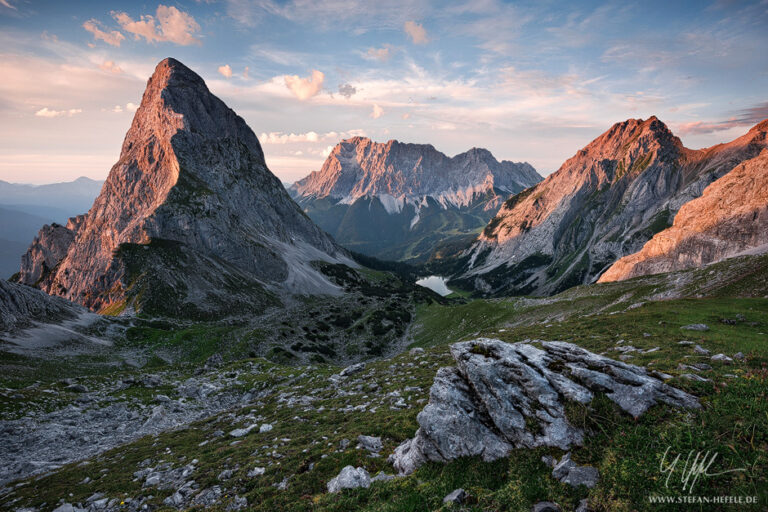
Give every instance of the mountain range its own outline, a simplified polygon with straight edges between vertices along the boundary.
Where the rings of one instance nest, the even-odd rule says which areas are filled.
[[[470,248],[460,258],[454,278],[456,284],[490,295],[519,294],[547,295],[575,286],[593,282],[618,259],[637,252],[656,234],[668,228],[683,205],[700,196],[706,187],[730,172],[741,163],[754,158],[766,147],[766,123],[759,124],[732,142],[698,150],[687,149],[662,121],[653,116],[646,120],[632,119],[616,124],[577,153],[546,179],[507,200]]]
[[[474,237],[485,225],[506,198],[542,180],[531,164],[496,160],[488,150],[476,148],[450,158],[427,144],[408,144],[392,140],[380,144],[364,137],[355,137],[341,142],[334,147],[320,170],[293,184],[290,191],[309,217],[347,248],[368,255],[389,260],[407,260],[418,263],[439,255],[440,247],[447,247],[456,241]]]

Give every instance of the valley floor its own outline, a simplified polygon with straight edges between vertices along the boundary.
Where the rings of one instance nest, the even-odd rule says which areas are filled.
[[[605,285],[577,288],[550,299],[500,299],[417,304],[406,352],[368,362],[364,369],[341,376],[340,367],[322,363],[277,362],[245,355],[201,362],[148,360],[142,369],[94,367],[63,383],[54,361],[40,361],[47,368],[31,386],[28,372],[5,372],[0,397],[0,442],[6,451],[0,505],[5,510],[51,510],[64,503],[100,510],[119,510],[209,508],[216,510],[355,510],[388,511],[451,510],[442,498],[458,487],[468,492],[462,510],[530,510],[534,503],[550,500],[571,511],[586,497],[591,510],[681,510],[681,505],[652,503],[656,497],[755,497],[757,504],[739,506],[692,504],[691,510],[764,510],[768,501],[768,296],[766,257],[731,262],[699,271]],[[487,464],[473,458],[423,466],[412,475],[374,482],[371,487],[328,494],[325,484],[347,465],[393,474],[385,457],[417,429],[416,416],[426,403],[437,368],[455,364],[448,352],[449,344],[477,337],[491,337],[510,342],[539,339],[569,341],[593,351],[670,375],[668,383],[698,396],[703,409],[689,412],[657,405],[635,421],[603,397],[569,412],[569,420],[590,433],[584,446],[571,451],[574,461],[596,467],[601,477],[595,489],[573,488],[551,478],[551,469],[540,460],[543,455],[563,456],[558,449],[516,450],[511,457]],[[682,469],[660,471],[661,459],[698,452],[718,454],[708,473],[699,477],[693,489],[683,488]],[[90,443],[95,448],[70,463],[57,462],[51,447]],[[118,437],[116,433],[79,427],[88,421],[124,424],[125,444],[99,442]],[[357,446],[358,435],[380,436],[384,445],[378,457]],[[187,331],[177,343],[206,344],[211,330]],[[23,356],[3,353],[4,368],[24,368]],[[14,467],[20,475],[36,470],[44,473],[12,482]],[[706,324],[707,330],[682,329],[690,324]],[[723,353],[733,360],[712,360],[711,356]],[[44,437],[55,430],[61,439]],[[23,459],[40,467],[23,467]]]

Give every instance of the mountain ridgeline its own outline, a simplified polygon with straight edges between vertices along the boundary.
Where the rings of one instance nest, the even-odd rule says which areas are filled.
[[[364,137],[356,137],[341,142],[333,149],[321,169],[294,184],[290,189],[292,195],[310,217],[340,243],[351,250],[386,260],[403,260],[418,263],[437,257],[453,244],[470,242],[490,220],[500,205],[508,197],[542,180],[531,164],[496,160],[488,150],[476,148],[450,158],[430,145],[403,143],[393,140],[380,144]]]
[[[574,286],[593,282],[618,259],[637,252],[656,234],[668,228],[683,205],[700,196],[707,186],[726,175],[741,163],[757,157],[767,146],[765,121],[730,143],[699,150],[689,150],[656,116],[646,120],[632,119],[616,124],[564,163],[560,169],[538,184],[507,200],[476,241],[453,266],[454,283],[487,295],[552,294]]]
[[[176,60],[168,58],[159,63],[149,82],[124,142],[120,155],[89,212],[64,226],[45,226],[25,257],[19,280],[97,311],[115,313],[127,310],[199,318],[235,312],[259,311],[288,294],[341,293],[340,289],[317,270],[313,262],[350,263],[347,252],[307,218],[266,166],[260,143],[246,122],[209,91],[202,78]]]

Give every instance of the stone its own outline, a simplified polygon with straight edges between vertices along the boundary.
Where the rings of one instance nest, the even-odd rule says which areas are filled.
[[[566,453],[553,469],[552,476],[561,482],[566,483],[574,487],[582,485],[591,488],[595,486],[599,479],[599,473],[596,468],[589,466],[579,466],[570,459],[570,453]]]
[[[235,471],[231,469],[227,469],[220,472],[217,478],[218,478],[219,481],[223,481],[227,480],[231,478],[234,472]]]
[[[372,482],[381,481],[389,481],[394,479],[396,477],[393,475],[387,474],[382,471],[378,473],[373,477],[371,479]]]
[[[733,360],[732,358],[722,353],[711,356],[711,360],[714,361],[720,362],[726,364],[730,364],[734,361]]]
[[[327,488],[329,493],[333,493],[338,492],[343,489],[350,489],[362,487],[367,488],[371,485],[371,479],[369,474],[365,469],[360,467],[346,466],[339,474],[327,483]]]
[[[463,488],[458,488],[453,491],[447,495],[442,499],[443,503],[456,504],[462,504],[466,498],[466,494]]]
[[[553,502],[537,502],[532,508],[532,512],[562,512],[560,506]]]
[[[272,424],[264,423],[259,428],[259,433],[265,433],[270,431],[273,430],[273,426]]]
[[[370,452],[378,454],[383,448],[383,445],[380,437],[375,437],[363,435],[359,435],[358,438],[358,448],[361,448]]]
[[[705,332],[703,331],[708,331],[709,329],[708,325],[701,323],[697,323],[699,324],[691,324],[681,327],[681,329],[685,330],[700,331]]]
[[[738,352],[732,357],[737,360],[742,361],[745,359],[745,355],[741,352]]]
[[[699,401],[695,397],[675,388],[648,374],[645,369],[592,353],[573,344],[561,342],[541,342],[540,346],[522,342],[513,344],[491,339],[480,338],[451,345],[451,353],[458,366],[439,369],[431,388],[429,402],[416,418],[419,426],[414,437],[397,447],[389,460],[400,474],[409,474],[426,461],[444,462],[466,456],[481,456],[486,462],[507,456],[513,448],[557,447],[564,450],[583,443],[584,431],[570,424],[565,413],[565,399],[584,404],[590,403],[596,392],[603,392],[623,410],[634,417],[638,417],[654,404],[663,403],[676,407],[699,408]]]
[[[264,475],[266,470],[264,467],[255,467],[247,473],[248,477],[252,478]]]
[[[85,386],[81,384],[74,384],[67,386],[65,389],[68,391],[79,393],[87,393],[89,389]]]
[[[694,346],[694,351],[696,354],[703,355],[709,355],[710,351],[709,350],[704,348],[697,344],[697,345]]]
[[[362,362],[358,363],[352,365],[345,368],[339,373],[342,377],[346,377],[360,372],[364,370],[366,366],[366,363]]]
[[[584,499],[580,500],[579,504],[576,509],[575,512],[590,512],[590,510],[588,506],[588,499]]]

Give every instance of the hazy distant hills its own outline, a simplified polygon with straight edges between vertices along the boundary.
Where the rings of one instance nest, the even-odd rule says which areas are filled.
[[[74,181],[42,185],[31,185],[10,183],[0,180],[0,278],[5,279],[19,271],[22,255],[42,226],[54,222],[65,224],[68,218],[86,212],[99,192],[103,182],[81,177]]]
[[[507,197],[541,181],[541,177],[530,164],[496,160],[489,151],[477,147],[450,158],[430,145],[404,143],[394,140],[379,144],[366,137],[356,137],[341,142],[332,150],[321,169],[294,184],[290,189],[295,199],[313,220],[347,248],[382,259],[424,261],[456,241],[473,237],[483,228]]]

